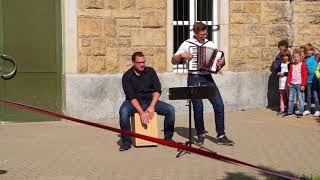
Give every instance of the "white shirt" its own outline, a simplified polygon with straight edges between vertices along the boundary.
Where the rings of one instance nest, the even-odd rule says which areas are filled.
[[[282,90],[286,89],[286,84],[287,76],[282,76],[284,77],[279,77],[279,89]],[[288,73],[288,64],[282,63],[281,64],[281,73]]]
[[[202,43],[201,43],[196,39],[193,37],[189,39],[188,39],[181,44],[179,48],[175,54],[176,55],[183,54],[181,53],[189,52],[191,53],[189,49],[191,49],[188,47],[192,46],[196,46],[193,44],[192,43],[194,43],[200,46],[204,43]],[[207,42],[204,44],[204,48],[205,47],[215,48],[213,42],[208,40],[209,39],[205,39],[205,41],[203,42]],[[191,43],[189,42],[193,42]]]
[[[202,46],[204,44],[202,43],[201,43],[196,39],[193,37],[189,39],[188,39],[182,43],[177,51],[174,55],[179,55],[186,52],[190,52],[191,54],[190,49],[190,47],[196,46],[194,45],[197,44],[198,46]],[[212,41],[209,41],[208,39],[205,39],[204,43],[205,41],[204,47],[206,47],[215,48],[215,47]],[[208,72],[203,72],[195,71],[196,72],[192,72],[192,74],[212,74]],[[193,44],[191,43],[195,43],[196,44]]]

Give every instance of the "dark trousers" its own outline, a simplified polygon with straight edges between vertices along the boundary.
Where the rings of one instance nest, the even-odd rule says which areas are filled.
[[[305,110],[307,110],[311,112],[311,110],[312,96],[314,99],[315,107],[315,111],[320,111],[318,95],[319,91],[319,82],[320,81],[316,80],[312,83],[308,83],[306,87],[307,91],[306,89],[307,99],[307,105]]]
[[[170,138],[172,137],[174,132],[175,114],[175,110],[173,106],[169,104],[162,101],[158,101],[155,107],[155,112],[157,112],[157,114],[165,116],[164,121],[164,138]],[[120,119],[120,127],[122,130],[126,130],[131,131],[131,127],[130,118],[133,114],[137,112],[133,105],[132,105],[130,101],[126,100],[122,103],[122,104],[119,111]],[[144,101],[140,102],[141,107],[145,110],[150,106],[151,101]],[[126,135],[121,135],[121,137],[122,141],[128,143],[132,143],[130,136]]]
[[[211,75],[212,74],[200,75],[195,75],[189,74],[188,77],[188,86],[214,86],[215,94],[214,92],[214,97],[208,99],[212,105],[214,111],[215,117],[215,121],[217,136],[220,136],[225,134],[224,129],[225,131],[224,122],[224,104],[220,93]],[[193,107],[195,124],[195,128],[197,132],[198,135],[206,133],[205,132],[204,122],[203,115],[203,103],[202,99],[193,99],[192,102]]]

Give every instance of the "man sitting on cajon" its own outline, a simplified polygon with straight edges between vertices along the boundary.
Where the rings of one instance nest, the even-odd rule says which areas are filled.
[[[174,132],[175,114],[175,110],[173,106],[169,104],[159,100],[161,93],[161,85],[158,77],[156,73],[153,68],[145,66],[145,60],[143,52],[135,52],[132,56],[132,60],[133,66],[128,70],[124,74],[122,78],[122,84],[124,92],[126,96],[126,100],[122,104],[119,111],[120,119],[120,126],[122,130],[131,130],[130,118],[134,113],[138,112],[140,116],[142,123],[147,125],[153,117],[155,111],[160,115],[164,115],[164,139],[172,141],[172,137]],[[121,134],[122,143],[119,150],[124,151],[130,149],[132,144],[131,136]]]

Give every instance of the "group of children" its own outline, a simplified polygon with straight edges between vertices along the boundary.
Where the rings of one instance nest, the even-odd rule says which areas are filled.
[[[283,40],[278,43],[278,47],[280,51],[276,57],[273,66],[275,72],[279,79],[280,108],[278,115],[283,115],[283,117],[290,117],[296,114],[298,118],[311,114],[311,103],[313,98],[315,106],[315,110],[314,114],[315,118],[320,116],[320,105],[319,107],[320,91],[319,83],[320,77],[320,62],[318,66],[320,55],[315,55],[315,47],[310,43],[293,50],[291,54],[289,47],[289,43],[285,40]],[[294,112],[294,103],[297,96],[297,106],[299,110]],[[304,103],[306,98],[306,106],[305,108]]]

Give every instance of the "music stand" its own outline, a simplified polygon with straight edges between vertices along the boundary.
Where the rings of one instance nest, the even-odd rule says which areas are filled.
[[[189,137],[188,141],[185,142],[185,145],[187,145],[191,147],[192,144],[194,144],[200,147],[200,148],[204,148],[205,147],[198,145],[200,144],[196,144],[192,141],[191,132],[191,100],[194,99],[205,99],[212,98],[214,95],[214,86],[189,86],[187,87],[179,87],[169,88],[169,100],[187,100],[188,102],[187,106],[189,107]],[[179,152],[176,156],[176,158],[180,157],[180,156],[183,151],[184,150],[178,150]],[[207,151],[208,149],[205,148]]]

